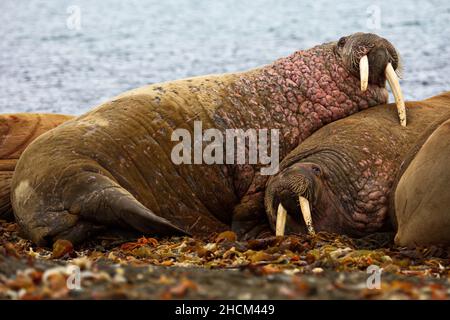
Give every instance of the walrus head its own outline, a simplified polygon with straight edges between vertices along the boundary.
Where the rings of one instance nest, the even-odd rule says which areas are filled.
[[[360,190],[352,186],[360,185],[363,180],[367,181],[366,172],[358,172],[351,164],[353,160],[345,158],[345,154],[333,149],[324,148],[307,155],[299,161],[283,165],[283,169],[276,175],[271,177],[268,182],[265,195],[265,207],[272,225],[275,225],[276,235],[307,233],[313,234],[317,231],[324,231],[353,236],[361,236],[369,232],[380,229],[384,224],[387,212],[386,197],[388,182],[383,171],[373,173],[380,178],[374,178],[375,183],[370,183],[367,187]],[[352,175],[360,177],[362,181],[352,181]]]
[[[360,77],[361,87],[361,91],[366,91],[369,84],[384,88],[387,79],[394,95],[401,124],[406,127],[406,113],[404,101],[398,79],[401,74],[402,66],[400,55],[392,44],[385,39],[375,34],[369,33],[356,33],[349,36],[341,37],[335,46],[335,52],[342,60],[348,71],[356,77]]]
[[[413,122],[407,129],[394,125],[395,121],[391,116],[391,106],[380,105],[374,108],[328,125],[313,134],[286,156],[280,164],[280,171],[268,180],[265,192],[265,208],[270,223],[277,235],[304,233],[313,233],[317,231],[324,231],[353,236],[362,236],[370,232],[374,232],[388,226],[389,195],[392,189],[395,177],[403,157],[416,139],[418,113],[413,108],[411,114]]]

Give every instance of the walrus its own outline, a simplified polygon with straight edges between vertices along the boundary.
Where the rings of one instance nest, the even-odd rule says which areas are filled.
[[[396,229],[395,244],[402,246],[431,245],[450,245],[450,119],[442,124],[428,137],[424,143],[413,149],[407,159],[402,165],[403,169],[399,175],[399,179],[392,196],[395,212],[393,216]],[[449,108],[450,102],[446,102]]]
[[[0,219],[12,220],[13,216],[10,199],[10,187],[13,174],[16,164],[23,151],[32,141],[45,132],[54,128],[64,122],[74,117],[73,116],[58,114],[32,113],[18,113],[14,114],[1,114],[0,117]]]
[[[264,217],[264,188],[267,176],[258,171],[265,168],[263,164],[213,162],[209,165],[195,158],[193,163],[174,164],[173,151],[177,145],[172,141],[177,130],[192,134],[199,122],[203,130],[214,129],[224,134],[230,129],[255,130],[273,129],[279,132],[279,148],[272,149],[282,157],[310,134],[326,124],[364,109],[387,102],[386,79],[390,85],[396,100],[401,124],[406,125],[406,116],[397,74],[401,68],[401,60],[398,52],[390,42],[374,34],[357,33],[310,49],[296,52],[269,65],[243,72],[203,76],[150,85],[127,92],[44,134],[29,145],[20,158],[13,177],[11,199],[16,219],[26,236],[39,246],[45,246],[63,238],[76,244],[104,228],[118,228],[134,230],[146,234],[168,235],[185,234],[200,236],[231,229],[240,234],[256,230]],[[203,143],[194,137],[194,150]]]
[[[332,123],[317,131],[286,156],[280,165],[280,172],[270,178],[267,184],[265,198],[265,206],[271,227],[279,236],[285,233],[313,233],[319,231],[325,231],[357,237],[363,236],[373,232],[393,230],[388,212],[394,207],[389,203],[390,196],[396,188],[396,177],[409,154],[442,123],[450,118],[450,91],[440,95],[421,101],[406,103],[409,118],[407,127],[396,126],[393,105],[383,105],[372,108]],[[403,175],[396,192],[395,214],[399,220],[399,229],[414,228],[419,233],[411,232],[408,239],[424,239],[420,233],[422,229],[418,227],[428,215],[435,214],[433,224],[443,219],[440,240],[444,231],[450,231],[445,223],[444,215],[450,194],[448,186],[448,137],[443,138],[449,128],[445,124],[433,134]],[[438,211],[432,213],[423,196],[427,194],[437,200],[447,200],[437,206]],[[406,239],[401,231],[398,239]],[[416,214],[411,208],[415,208],[422,213]],[[438,161],[438,166],[426,170]],[[415,167],[423,164],[423,171]],[[433,184],[433,178],[442,183]],[[438,201],[430,202],[430,206],[435,205]],[[441,155],[439,151],[447,146]],[[437,161],[424,164],[432,159]],[[439,147],[432,143],[440,143]]]

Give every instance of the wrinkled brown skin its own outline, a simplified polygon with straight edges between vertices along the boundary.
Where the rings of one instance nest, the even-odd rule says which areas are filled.
[[[418,151],[414,150],[413,155],[404,165],[405,169],[402,173],[394,193],[395,213],[395,223],[397,230],[395,241],[396,245],[412,247],[419,245],[450,245],[450,120],[447,120],[432,133]]]
[[[0,115],[0,219],[13,219],[10,197],[10,187],[13,174],[17,161],[24,150],[30,143],[43,133],[56,127],[66,121],[73,118],[74,116],[55,114],[19,113],[15,114],[4,114]]]
[[[16,219],[25,235],[38,245],[45,246],[60,238],[79,243],[100,230],[114,228],[130,229],[146,234],[170,235],[187,233],[200,236],[233,228],[240,235],[261,224],[266,225],[263,201],[266,176],[259,175],[259,165],[175,165],[171,160],[171,151],[178,142],[171,141],[171,134],[176,129],[183,128],[193,133],[194,120],[202,120],[203,130],[214,127],[222,132],[229,128],[252,129],[267,128],[280,130],[280,158],[286,154],[314,131],[330,122],[387,101],[387,90],[377,85],[384,77],[385,66],[389,61],[397,68],[398,54],[390,43],[376,35],[358,33],[340,40],[295,53],[272,64],[245,72],[204,76],[152,85],[127,92],[87,113],[48,132],[37,139],[25,150],[17,165],[12,184],[12,203]],[[366,54],[373,60],[369,71],[375,75],[366,92],[361,92],[358,65],[353,64]],[[372,50],[378,54],[372,59]]]
[[[307,233],[298,203],[298,196],[302,195],[309,199],[312,210],[313,225],[317,231],[325,231],[356,236],[361,236],[390,227],[388,212],[394,208],[390,203],[389,198],[396,186],[396,175],[400,173],[402,164],[412,151],[421,146],[424,140],[424,136],[428,137],[436,128],[450,117],[450,91],[423,101],[406,103],[408,122],[407,128],[396,125],[397,119],[394,104],[377,106],[333,123],[317,131],[286,156],[280,166],[280,172],[269,180],[266,189],[265,204],[272,229],[275,227],[276,213],[280,201],[287,210],[286,233]],[[448,137],[446,153],[441,155],[439,149],[433,145],[433,154],[439,162],[431,175],[442,183],[432,188],[438,194],[426,193],[437,200],[448,199],[449,193],[443,184],[448,183],[448,169]],[[407,171],[411,176],[407,182],[403,180],[398,191],[404,201],[418,195],[422,191],[431,190],[431,185],[416,186],[417,192],[412,190],[412,180],[414,167]],[[419,227],[429,208],[423,208],[423,212],[407,225]],[[440,219],[444,222],[443,211],[437,211],[434,222]],[[425,173],[415,178],[423,178],[428,177]],[[418,206],[416,197],[411,206]],[[440,169],[443,179],[438,179]],[[406,215],[403,211],[400,216],[405,219]],[[438,207],[442,210],[447,207],[443,205]],[[440,135],[444,135],[445,125]],[[447,162],[443,160],[446,156]]]

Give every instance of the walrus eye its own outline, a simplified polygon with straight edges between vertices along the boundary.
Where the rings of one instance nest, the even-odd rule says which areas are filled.
[[[338,47],[342,48],[345,44],[347,39],[346,37],[341,37],[339,40],[337,46],[338,44]]]
[[[320,168],[316,166],[312,166],[312,170],[315,175],[319,175],[321,174],[321,170]]]

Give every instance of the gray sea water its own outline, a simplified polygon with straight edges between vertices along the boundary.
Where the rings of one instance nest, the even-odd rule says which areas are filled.
[[[404,62],[404,78],[401,82],[406,99],[421,99],[450,89],[450,4],[448,0],[427,2],[398,0],[368,2],[360,0],[344,2],[329,0],[318,0],[311,2],[292,0],[223,0],[219,1],[205,0],[154,0],[150,1],[124,0],[56,0],[50,1],[0,0],[0,112],[52,112],[81,114],[101,102],[126,90],[147,84],[203,74],[239,71],[265,64],[300,49],[304,49],[357,31],[374,32],[388,38],[401,52]]]

